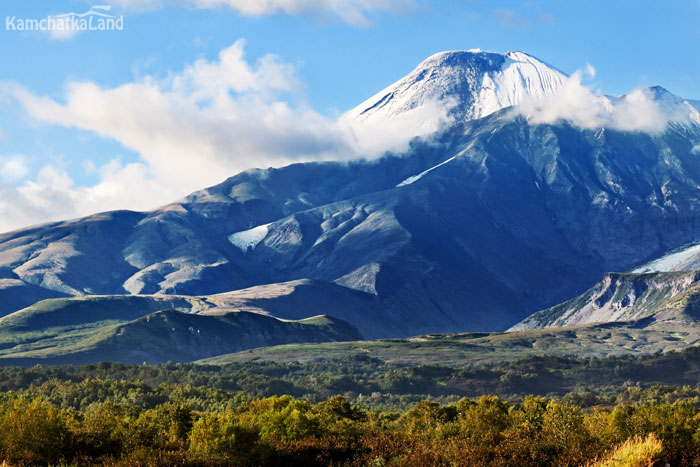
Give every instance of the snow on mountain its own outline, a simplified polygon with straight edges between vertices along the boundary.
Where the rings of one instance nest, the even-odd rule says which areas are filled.
[[[469,51],[451,51],[435,54],[424,61],[408,75],[370,98],[341,117],[340,121],[352,130],[361,152],[377,154],[389,150],[398,151],[405,150],[409,141],[415,137],[426,138],[444,128],[452,122],[479,119],[511,106],[516,106],[513,115],[522,115],[532,122],[553,124],[565,120],[581,128],[610,128],[623,131],[664,132],[669,124],[682,127],[681,132],[693,127],[692,131],[697,134],[700,123],[697,101],[684,100],[658,86],[636,90],[628,94],[614,97],[598,93],[582,84],[580,71],[570,77],[553,67],[523,52],[509,52],[503,55],[474,49]]]
[[[479,118],[490,114],[503,108],[518,104],[526,98],[540,98],[556,94],[566,79],[566,75],[533,57],[521,52],[510,52],[504,55],[506,59],[500,71],[496,73],[484,73],[479,94],[473,108],[474,114],[472,118]]]
[[[354,129],[360,140],[370,136],[385,138],[400,136],[405,138],[422,137],[435,132],[445,123],[454,119],[472,120],[486,116],[506,107],[516,105],[526,99],[538,99],[555,94],[565,83],[568,75],[523,52],[510,52],[501,54],[472,50],[442,52],[429,57],[407,76],[383,90],[347,113],[341,119]]]
[[[666,272],[677,271],[691,271],[700,268],[700,244],[693,244],[688,246],[672,251],[656,259],[636,268],[631,272],[636,273]]]
[[[409,185],[416,182],[422,178],[430,172],[454,160],[458,156],[454,156],[450,158],[416,175],[411,176],[407,178],[398,184],[397,183],[396,187],[400,187]]]
[[[228,237],[228,241],[245,253],[250,248],[254,248],[267,236],[269,224],[265,224],[247,230],[234,233]]]
[[[641,93],[649,100],[654,102],[657,107],[657,111],[666,121],[666,123],[685,125],[689,124],[700,125],[700,112],[692,102],[686,99],[682,99],[661,86],[654,86],[635,91],[627,95],[622,97],[628,101],[635,96],[635,93]]]
[[[686,101],[696,109],[699,111],[700,111],[700,100],[698,100],[686,99]]]

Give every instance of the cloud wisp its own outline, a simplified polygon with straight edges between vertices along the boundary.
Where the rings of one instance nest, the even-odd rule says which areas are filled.
[[[517,29],[529,30],[536,26],[551,25],[557,22],[555,17],[549,13],[543,11],[534,4],[526,4],[522,11],[512,8],[496,8],[489,11],[490,17],[503,28],[510,29],[519,28]]]
[[[620,97],[610,97],[594,91],[582,83],[582,77],[595,76],[595,70],[591,65],[587,65],[585,70],[576,72],[569,77],[557,94],[543,99],[533,100],[526,100],[512,110],[513,114],[525,116],[529,122],[536,124],[554,124],[561,121],[566,121],[575,126],[586,129],[608,128],[623,131],[641,131],[649,133],[659,133],[664,131],[669,123],[691,124],[700,124],[700,114],[694,107],[661,88],[648,88],[638,89]]]
[[[307,16],[322,19],[336,19],[355,27],[366,27],[370,25],[372,16],[378,13],[388,13],[393,14],[408,11],[416,5],[415,0],[147,0],[143,1],[135,0],[114,0],[113,4],[126,8],[141,10],[150,10],[157,9],[167,6],[184,6],[192,8],[209,10],[227,8],[245,16],[258,17],[280,14]]]
[[[0,180],[9,181],[13,181],[22,179],[28,175],[30,171],[28,166],[26,157],[19,155],[11,155],[9,156],[0,156]]]
[[[167,187],[154,182],[145,165],[136,163],[123,166],[116,161],[112,161],[99,169],[100,182],[92,186],[78,186],[64,168],[49,164],[42,167],[33,179],[25,181],[18,185],[0,180],[0,233],[30,225],[55,220],[69,219],[103,211],[129,208],[135,209],[151,207],[147,200],[157,200],[175,194]]]

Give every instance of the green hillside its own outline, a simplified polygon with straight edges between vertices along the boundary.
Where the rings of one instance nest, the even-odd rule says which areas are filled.
[[[295,342],[321,342],[331,340],[361,339],[361,335],[352,325],[331,317],[317,317],[304,320],[288,321],[254,313],[231,311],[209,315],[194,314],[212,307],[203,299],[188,297],[122,296],[94,296],[76,298],[47,300],[0,319],[0,364],[69,363],[85,363],[105,360],[140,363],[153,363],[169,361],[189,361],[211,356],[255,347]]]
[[[459,365],[511,361],[534,355],[602,357],[620,355],[637,355],[683,349],[700,343],[700,328],[683,326],[647,329],[644,322],[620,322],[504,333],[478,333],[426,335],[407,339],[388,339],[372,341],[311,344],[296,344],[255,349],[211,358],[201,362],[215,364],[255,361],[290,362],[309,362],[327,359],[364,355],[394,364]]]

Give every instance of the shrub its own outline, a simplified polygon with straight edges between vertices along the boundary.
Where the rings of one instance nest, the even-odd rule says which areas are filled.
[[[70,449],[70,439],[68,429],[69,415],[47,402],[40,400],[31,401],[23,398],[16,398],[7,401],[0,405],[0,450],[5,460],[32,463],[55,463],[65,456]]]
[[[663,451],[663,443],[653,434],[649,434],[646,438],[636,437],[625,442],[616,448],[602,460],[594,465],[597,467],[644,467],[650,465],[659,458]]]

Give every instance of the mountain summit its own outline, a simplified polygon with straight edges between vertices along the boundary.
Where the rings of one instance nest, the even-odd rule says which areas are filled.
[[[528,54],[521,52],[510,52],[502,54],[473,50],[469,51],[450,51],[438,53],[426,59],[408,75],[370,98],[349,112],[346,116],[370,125],[409,112],[422,114],[424,119],[417,119],[416,126],[435,127],[434,119],[440,115],[435,109],[448,109],[447,115],[457,120],[471,120],[484,117],[506,107],[519,104],[525,99],[537,99],[553,95],[559,91],[567,78],[566,74]]]

